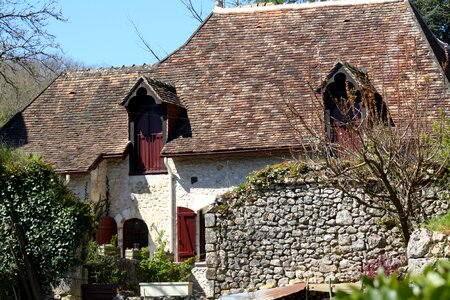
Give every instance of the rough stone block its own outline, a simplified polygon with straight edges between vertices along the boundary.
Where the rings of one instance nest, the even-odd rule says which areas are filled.
[[[408,258],[423,258],[427,254],[432,243],[432,235],[430,231],[424,228],[420,228],[412,233],[407,247],[407,254]]]
[[[216,224],[216,219],[215,215],[211,213],[208,213],[204,215],[205,227],[214,227]]]

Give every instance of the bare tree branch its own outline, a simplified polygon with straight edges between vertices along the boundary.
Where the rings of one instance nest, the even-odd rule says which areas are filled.
[[[160,58],[144,37],[133,20],[129,19],[129,20],[132,25],[137,36],[142,44],[142,48],[150,53],[158,62],[162,60]]]
[[[200,5],[199,8],[197,8],[193,5],[192,0],[180,0],[182,4],[183,4],[190,14],[191,16],[192,17],[200,23],[204,23],[202,6],[202,1],[200,1]]]

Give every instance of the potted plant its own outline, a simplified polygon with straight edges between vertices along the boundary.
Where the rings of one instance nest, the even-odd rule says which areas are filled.
[[[142,248],[141,253],[142,259],[140,263],[140,274],[141,278],[144,282],[140,282],[140,293],[141,297],[153,297],[176,296],[187,296],[192,294],[192,283],[186,281],[191,274],[192,265],[194,258],[189,259],[181,263],[177,263],[173,261],[173,256],[165,250],[167,242],[162,242],[162,235],[160,235],[157,242],[158,246],[156,251],[150,258],[148,248]]]

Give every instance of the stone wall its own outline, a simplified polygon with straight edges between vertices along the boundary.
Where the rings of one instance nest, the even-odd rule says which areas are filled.
[[[301,281],[321,283],[330,278],[335,282],[355,281],[359,279],[367,262],[375,259],[382,254],[401,259],[405,254],[405,247],[398,228],[392,225],[392,217],[379,210],[367,208],[346,197],[340,192],[321,184],[316,178],[305,175],[303,179],[297,180],[295,185],[289,183],[270,186],[266,188],[242,193],[230,193],[216,200],[205,217],[207,249],[207,276],[213,283],[215,296],[226,293],[236,293],[251,290],[281,286]]]
[[[448,260],[450,257],[450,237],[439,232],[434,232],[424,228],[420,228],[412,233],[407,248],[408,271],[413,274],[420,273],[428,265],[442,259]]]

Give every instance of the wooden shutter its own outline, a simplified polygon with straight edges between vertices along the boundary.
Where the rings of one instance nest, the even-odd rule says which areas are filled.
[[[135,143],[136,151],[135,171],[139,173],[150,173],[154,172],[157,173],[164,170],[163,158],[159,155],[163,147],[163,142],[162,123],[160,118],[160,114],[153,110],[142,113],[135,126]]]
[[[196,216],[195,212],[187,208],[183,207],[177,207],[177,219],[178,251],[178,260],[183,261],[187,259],[196,255],[195,246],[195,234]]]

